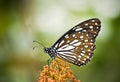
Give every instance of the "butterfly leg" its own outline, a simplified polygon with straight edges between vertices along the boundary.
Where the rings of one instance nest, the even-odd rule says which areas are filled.
[[[47,61],[47,65],[50,66],[50,59],[51,59],[50,57]]]
[[[50,57],[47,61],[48,66],[50,66],[51,61],[55,59],[53,56],[52,58]]]

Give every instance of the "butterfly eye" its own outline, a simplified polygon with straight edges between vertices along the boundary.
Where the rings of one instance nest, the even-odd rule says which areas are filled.
[[[64,60],[79,66],[84,65],[89,62],[91,58],[94,53],[95,47],[96,49],[95,41],[96,37],[97,37],[100,30],[101,24],[100,20],[96,18],[92,18],[94,19],[90,19],[83,22],[77,25],[64,34],[60,39],[58,39],[52,47],[53,48],[51,48],[53,52],[55,50],[56,52],[57,53],[52,56],[57,57]],[[48,54],[50,54],[49,52]]]

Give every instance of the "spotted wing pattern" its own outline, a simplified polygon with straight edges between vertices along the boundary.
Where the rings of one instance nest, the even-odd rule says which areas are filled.
[[[95,40],[100,30],[101,24],[100,20],[96,18],[92,18],[94,19],[90,19],[83,22],[77,25],[64,34],[59,40],[55,42],[55,44],[51,47],[56,50],[57,54],[57,57],[64,60],[79,66],[84,65],[89,62],[91,58],[94,53],[95,47],[96,47],[95,42]]]

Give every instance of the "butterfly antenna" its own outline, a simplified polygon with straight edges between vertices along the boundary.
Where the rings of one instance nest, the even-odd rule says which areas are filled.
[[[33,42],[40,44],[41,46],[45,48],[45,47],[42,43],[35,40]],[[39,46],[36,46],[32,48],[35,49],[36,47],[40,47]]]

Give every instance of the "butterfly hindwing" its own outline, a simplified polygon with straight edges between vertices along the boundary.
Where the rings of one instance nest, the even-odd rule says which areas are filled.
[[[100,30],[101,25],[100,25],[101,23],[99,19],[95,18],[91,19],[90,19],[79,24],[74,27],[67,32],[59,39],[58,39],[52,47],[54,49],[57,51],[57,57],[69,62],[79,66],[83,65],[89,62],[94,52],[96,44],[95,46],[95,40]]]

